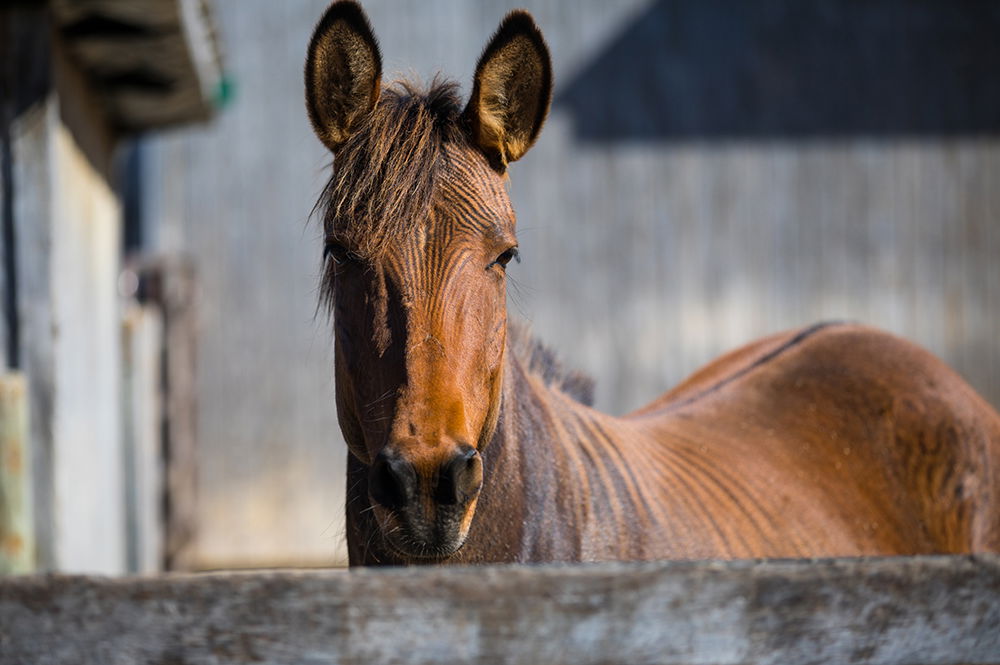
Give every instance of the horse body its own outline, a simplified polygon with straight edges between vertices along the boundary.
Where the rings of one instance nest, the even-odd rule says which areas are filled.
[[[823,324],[761,340],[720,358],[650,405],[621,418],[588,407],[586,380],[558,368],[549,353],[506,321],[506,268],[517,255],[516,220],[504,185],[508,164],[522,157],[537,137],[551,99],[551,68],[546,45],[529,14],[508,14],[477,63],[472,95],[462,110],[452,84],[436,84],[423,93],[410,86],[381,87],[381,55],[361,7],[348,1],[331,4],[311,40],[306,65],[307,108],[318,137],[334,154],[334,174],[321,202],[326,236],[323,290],[334,312],[337,410],[348,449],[347,536],[352,565],[676,558],[796,557],[1000,551],[1000,416],[938,359],[901,339],[856,325]]]

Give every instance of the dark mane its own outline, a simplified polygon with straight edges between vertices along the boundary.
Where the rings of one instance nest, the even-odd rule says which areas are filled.
[[[508,319],[507,345],[509,349],[522,363],[528,372],[537,376],[547,385],[555,388],[572,397],[581,403],[589,406],[593,405],[595,384],[592,378],[581,372],[566,368],[551,349],[534,336],[526,324]]]
[[[446,144],[467,142],[461,123],[461,107],[456,83],[435,78],[426,91],[406,81],[398,81],[384,88],[376,105],[335,155],[333,173],[316,206],[322,210],[325,233],[365,259],[377,256],[391,239],[411,232],[428,211]]]

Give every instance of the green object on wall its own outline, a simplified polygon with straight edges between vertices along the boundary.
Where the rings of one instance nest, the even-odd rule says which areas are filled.
[[[231,102],[235,94],[235,81],[230,75],[223,73],[216,87],[213,100],[216,108],[221,109],[226,108]]]

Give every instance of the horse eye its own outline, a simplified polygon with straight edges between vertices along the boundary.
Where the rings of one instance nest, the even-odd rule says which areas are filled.
[[[516,246],[508,249],[499,255],[493,263],[489,267],[493,265],[498,265],[502,268],[505,268],[511,260],[516,260],[520,262],[518,249]]]
[[[323,255],[324,260],[331,259],[339,266],[357,259],[356,255],[339,243],[334,241],[327,241],[324,246]]]

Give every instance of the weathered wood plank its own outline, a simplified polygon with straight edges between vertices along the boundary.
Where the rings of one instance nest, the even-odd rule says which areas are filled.
[[[969,557],[932,557],[806,561],[641,563],[573,566],[398,569],[377,571],[191,575],[126,580],[50,576],[0,579],[0,658],[3,662],[62,663],[479,663],[820,663],[940,664],[1000,663],[1000,555]]]

